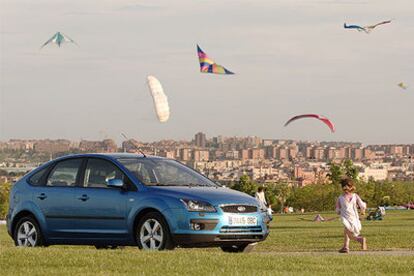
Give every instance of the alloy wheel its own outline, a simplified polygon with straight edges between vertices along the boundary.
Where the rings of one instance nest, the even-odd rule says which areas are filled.
[[[18,246],[31,247],[32,247],[36,246],[38,238],[38,234],[35,226],[29,221],[24,221],[19,227],[17,234],[17,242]]]
[[[164,237],[164,233],[162,227],[162,225],[156,219],[150,218],[143,223],[140,230],[139,237],[140,241],[142,245],[143,249],[150,250],[158,250],[161,248]]]

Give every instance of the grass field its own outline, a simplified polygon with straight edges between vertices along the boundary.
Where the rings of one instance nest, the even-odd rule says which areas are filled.
[[[300,215],[277,215],[271,226],[271,234],[265,242],[259,244],[252,253],[234,254],[224,253],[217,249],[178,249],[167,252],[144,252],[132,247],[114,250],[97,250],[93,247],[79,246],[52,246],[45,248],[15,248],[4,226],[0,226],[0,275],[13,275],[26,274],[35,275],[56,274],[60,275],[97,274],[107,275],[120,274],[187,274],[194,273],[198,275],[225,274],[239,275],[310,274],[354,274],[358,273],[375,275],[382,274],[414,274],[414,211],[388,211],[384,221],[363,221],[363,233],[368,239],[369,252],[354,251],[347,256],[335,252],[340,248],[342,240],[342,227],[339,220],[321,223],[310,221],[316,214]],[[322,214],[326,217],[334,217],[334,214]],[[358,250],[357,244],[350,248]]]

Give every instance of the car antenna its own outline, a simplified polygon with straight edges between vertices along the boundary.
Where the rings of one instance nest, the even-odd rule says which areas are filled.
[[[136,147],[135,143],[132,143],[132,144],[143,156],[145,158],[147,157],[145,153],[137,146]],[[121,134],[120,132],[121,136],[127,140],[130,140],[125,134],[121,132]],[[124,151],[125,153],[125,148]]]

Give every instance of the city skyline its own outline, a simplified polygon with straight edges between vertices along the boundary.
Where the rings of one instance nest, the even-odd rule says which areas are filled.
[[[364,2],[356,1],[241,1],[237,3],[217,1],[175,1],[173,5],[168,1],[74,1],[58,3],[48,0],[39,2],[2,0],[1,4],[0,97],[0,140],[15,138],[65,138],[73,140],[99,140],[106,137],[121,141],[120,132],[144,141],[167,139],[184,139],[203,129],[210,137],[219,135],[232,136],[256,135],[260,137],[312,141],[359,141],[365,144],[408,144],[414,142],[414,129],[409,127],[412,123],[414,94],[410,89],[403,91],[396,85],[401,81],[413,87],[414,57],[410,54],[414,44],[410,38],[414,32],[414,4],[409,0]],[[157,121],[145,79],[150,74],[157,76],[163,84],[171,106],[171,119],[162,125]],[[233,76],[214,76],[199,73],[196,52],[197,43],[216,60],[237,74]],[[282,125],[293,115],[310,112],[327,116],[337,125],[337,132],[333,134],[318,122],[310,120],[296,122],[288,127]],[[342,29],[343,22],[367,25],[385,19],[395,19],[392,23],[367,35]],[[38,51],[43,42],[57,31],[62,31],[79,43],[79,47],[65,44],[61,48],[49,47]],[[200,13],[216,20],[199,21]]]
[[[54,138],[50,137],[12,137],[4,139],[0,139],[0,142],[5,143],[11,141],[39,141],[48,140],[53,141],[66,140],[71,142],[76,143],[83,141],[99,141],[110,140],[114,141],[117,145],[122,146],[122,143],[129,140],[134,140],[143,143],[155,143],[164,141],[187,142],[194,142],[195,146],[203,147],[202,145],[207,141],[211,141],[217,138],[230,139],[234,138],[241,139],[253,138],[257,138],[263,141],[287,141],[295,143],[317,143],[325,144],[323,143],[354,144],[359,144],[363,146],[390,145],[414,145],[414,142],[408,143],[364,143],[360,141],[331,140],[315,140],[295,139],[272,137],[262,137],[258,135],[248,135],[244,136],[230,135],[210,135],[203,131],[196,131],[198,132],[188,137],[184,137],[177,139],[167,137],[153,140],[144,140],[139,137],[128,136],[124,137],[121,136],[120,138],[107,136],[100,138],[93,139],[82,137],[78,139],[73,139],[65,137],[58,137]],[[197,137],[198,135],[202,136],[204,140],[200,145],[197,141]]]
[[[193,139],[184,141],[166,140],[147,142],[138,141],[134,139],[126,139],[120,146],[110,139],[99,141],[82,140],[78,142],[63,139],[57,140],[11,140],[4,142],[0,142],[0,168],[11,173],[23,173],[31,169],[38,164],[59,156],[76,153],[109,153],[122,152],[157,156],[177,160],[201,172],[210,178],[223,181],[236,181],[242,176],[247,174],[254,180],[263,182],[286,181],[292,184],[301,186],[316,183],[325,183],[328,179],[329,168],[334,164],[342,164],[354,162],[359,176],[363,179],[368,180],[372,178],[376,180],[400,180],[405,181],[414,179],[414,144],[402,145],[363,145],[359,143],[294,141],[290,140],[264,139],[256,136],[240,137],[225,137],[221,136],[208,138],[204,132],[197,132]],[[3,181],[8,180],[6,175]]]

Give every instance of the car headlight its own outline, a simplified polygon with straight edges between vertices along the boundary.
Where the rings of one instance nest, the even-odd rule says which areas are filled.
[[[181,199],[181,201],[185,206],[188,211],[195,212],[216,212],[216,209],[210,203],[202,201],[193,200],[185,199]]]

